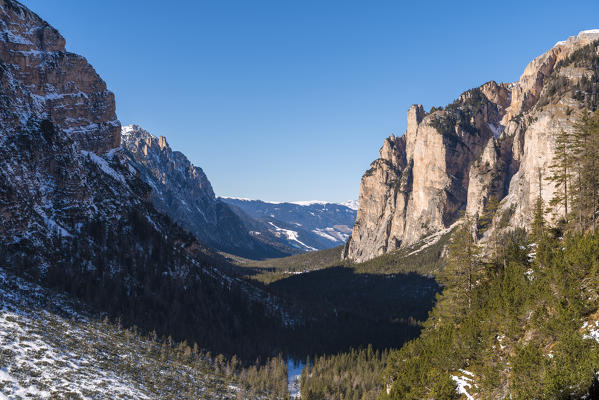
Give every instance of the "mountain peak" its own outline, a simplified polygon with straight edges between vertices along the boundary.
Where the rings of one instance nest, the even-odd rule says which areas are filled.
[[[107,88],[105,83],[83,56],[65,51],[65,40],[57,30],[18,2],[10,0],[2,0],[0,16],[0,57],[2,61],[2,81],[17,95],[7,96],[2,101],[3,119],[0,123],[3,133],[9,134],[33,119],[47,119],[54,127],[70,136],[81,149],[101,154],[119,146],[120,138],[120,123],[116,116],[114,96]]]

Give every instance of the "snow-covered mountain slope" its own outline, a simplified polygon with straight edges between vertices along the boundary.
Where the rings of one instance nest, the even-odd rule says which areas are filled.
[[[221,251],[248,258],[267,258],[286,256],[294,253],[293,249],[285,245],[284,241],[278,240],[273,236],[270,241],[250,234],[251,229],[246,226],[239,216],[234,213],[228,205],[216,199],[208,178],[201,168],[191,164],[184,154],[171,149],[164,136],[157,137],[136,125],[129,125],[122,128],[122,144],[133,165],[140,173],[141,178],[152,187],[151,200],[157,209],[166,214],[208,246]]]
[[[106,320],[101,320],[86,311],[81,304],[65,296],[50,292],[40,287],[13,276],[0,267],[0,399],[42,399],[65,398],[92,399],[164,399],[177,393],[176,398],[245,399],[274,398],[265,394],[260,396],[249,394],[239,376],[218,372],[214,362],[203,354],[184,346],[174,348],[149,337],[145,337],[132,330],[125,330]]]
[[[0,0],[0,265],[29,280],[72,294],[96,309],[120,318],[125,326],[137,325],[140,329],[197,343],[207,350],[256,359],[257,355],[268,354],[270,336],[263,332],[265,325],[275,329],[282,324],[280,316],[267,310],[275,308],[255,296],[255,300],[249,299],[247,294],[258,290],[223,274],[213,273],[215,267],[228,267],[224,261],[169,218],[155,209],[151,200],[151,187],[141,179],[120,144],[120,122],[116,120],[114,98],[102,80],[84,58],[66,51],[64,38],[37,15],[14,0]],[[261,349],[256,339],[266,337]]]
[[[274,234],[286,239],[290,245],[305,251],[321,250],[338,246],[344,244],[351,233],[357,213],[355,202],[347,202],[342,204],[319,201],[283,202],[270,202],[238,198],[222,198],[222,200],[233,207],[236,212],[242,211],[250,217],[262,223],[262,225],[255,228],[254,235]]]

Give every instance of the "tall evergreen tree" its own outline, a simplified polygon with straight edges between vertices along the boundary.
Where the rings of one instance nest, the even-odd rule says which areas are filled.
[[[564,212],[563,217],[567,222],[569,210],[568,208],[570,192],[569,192],[573,174],[573,169],[572,142],[572,135],[565,130],[561,130],[556,139],[556,146],[553,161],[549,168],[552,173],[547,179],[554,183],[558,191],[550,202],[551,206],[557,209],[563,205]]]
[[[484,208],[483,212],[478,222],[479,230],[478,228],[479,233],[483,233],[490,230],[491,232],[491,240],[493,247],[493,258],[497,264],[498,260],[498,233],[497,220],[495,217],[500,206],[500,202],[496,196],[492,195],[487,201]]]
[[[534,211],[532,229],[532,236],[534,241],[538,243],[541,241],[545,234],[545,228],[544,207],[544,203],[541,197],[539,196],[536,202]]]
[[[592,221],[593,231],[595,227],[595,213],[599,204],[599,175],[596,170],[599,165],[597,158],[599,154],[599,112],[585,114],[575,126],[575,130],[568,138],[567,146],[560,142],[554,160],[554,164],[561,164],[561,169],[557,169],[552,177],[556,180],[564,180],[564,165],[563,148],[567,147],[568,155],[568,162],[570,166],[568,194],[565,198],[565,202],[570,199],[571,208],[575,210],[579,230],[584,231],[588,225],[588,221]],[[565,191],[554,199],[554,203],[559,203]]]
[[[596,225],[596,211],[599,204],[599,175],[596,170],[599,166],[597,159],[599,155],[599,111],[592,114],[585,115],[582,120],[577,126],[576,132],[584,146],[583,150],[580,153],[581,163],[581,180],[583,183],[585,204],[587,205],[587,213],[592,222],[593,231],[595,231]]]
[[[452,236],[449,247],[448,262],[440,277],[445,286],[452,292],[455,301],[457,313],[464,313],[471,309],[472,305],[473,290],[481,274],[480,251],[473,234],[473,221],[471,217],[465,216],[462,224],[455,232]]]

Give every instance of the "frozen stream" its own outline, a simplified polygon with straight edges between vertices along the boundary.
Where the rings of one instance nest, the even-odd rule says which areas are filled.
[[[288,375],[288,389],[291,399],[300,399],[300,386],[299,382],[301,374],[305,366],[305,362],[299,361],[292,359],[287,359]]]

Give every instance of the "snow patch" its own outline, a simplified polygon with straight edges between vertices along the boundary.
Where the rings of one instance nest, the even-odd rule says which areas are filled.
[[[270,225],[274,227],[276,231],[284,234],[287,238],[289,240],[297,243],[304,248],[310,251],[316,251],[317,249],[306,244],[299,240],[299,237],[297,232],[292,230],[281,228],[277,226],[273,223],[272,222],[268,222]]]
[[[114,179],[124,184],[126,183],[125,178],[121,174],[117,172],[109,166],[108,162],[103,158],[90,151],[81,150],[81,153],[85,156],[89,156],[92,161],[106,174],[110,176]]]
[[[334,242],[338,242],[338,239],[330,235],[322,230],[322,229],[319,228],[317,229],[312,230],[312,232],[330,241]]]
[[[351,232],[347,226],[336,225],[335,227],[317,228],[312,230],[312,232],[326,239],[335,243],[340,242],[346,242],[349,236],[349,232]]]
[[[494,125],[496,124],[489,123],[488,125],[491,131],[492,131],[495,138],[499,138],[504,129],[505,128],[501,125]]]
[[[25,38],[10,31],[5,31],[8,42],[17,44],[32,45],[34,44],[29,40]]]
[[[471,389],[474,385],[472,381],[474,377],[474,373],[461,369],[460,368],[461,375],[451,376],[455,383],[456,383],[457,389],[458,394],[464,394],[468,400],[474,400],[474,397],[469,393],[467,389]]]
[[[587,330],[588,333],[583,335],[584,340],[585,339],[592,339],[598,342],[599,342],[599,321],[595,321],[593,324],[589,324],[586,320],[582,327],[583,330]]]

